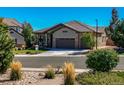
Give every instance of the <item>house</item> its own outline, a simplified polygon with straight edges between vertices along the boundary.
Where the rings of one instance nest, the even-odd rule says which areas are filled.
[[[77,49],[83,48],[85,47],[81,41],[81,37],[83,33],[92,33],[95,38],[97,33],[98,39],[98,46],[102,46],[106,44],[106,37],[104,35],[104,31],[103,29],[98,31],[99,32],[96,32],[96,28],[85,24],[77,21],[70,21],[72,22],[65,23],[61,23],[56,25],[49,28],[41,29],[43,30],[34,31],[34,32],[36,35],[38,39],[38,43],[41,48],[45,47],[48,48],[62,48]]]
[[[25,43],[23,35],[21,34],[22,30],[22,24],[17,21],[16,19],[8,18],[4,18],[3,21],[3,23],[7,25],[9,28],[9,32],[11,36],[14,40],[16,45],[16,47],[21,48],[25,46]]]

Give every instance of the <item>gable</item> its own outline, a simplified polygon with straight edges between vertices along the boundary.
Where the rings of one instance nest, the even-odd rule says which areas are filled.
[[[44,30],[38,31],[38,33],[50,33],[58,30],[59,29],[63,28],[61,27],[66,27],[76,32],[81,32],[79,33],[86,32],[95,32],[96,34],[96,29],[90,26],[76,21],[71,21],[73,22],[70,22],[62,24],[58,24],[52,27],[47,29],[46,27],[46,30]],[[99,30],[97,33],[101,33]],[[34,33],[37,33],[37,30],[36,32]]]
[[[9,31],[10,35],[14,37],[19,37],[24,38],[22,35],[12,29],[10,30]]]
[[[24,39],[24,37],[20,34],[12,29],[10,31],[9,29],[10,36],[11,34],[12,39],[15,39],[13,40],[17,39],[17,44],[25,44]]]
[[[78,33],[73,30],[66,27],[62,27],[64,28],[59,29],[53,33],[52,32],[53,36],[53,37],[60,38],[66,37],[67,38],[75,38],[76,37],[76,33]]]

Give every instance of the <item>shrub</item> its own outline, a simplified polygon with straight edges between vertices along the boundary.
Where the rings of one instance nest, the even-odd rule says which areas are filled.
[[[124,72],[96,72],[95,74],[93,73],[87,72],[89,73],[85,72],[80,74],[76,77],[76,79],[80,84],[85,85],[111,85],[109,84],[114,85],[120,84],[118,85],[123,84],[124,84]]]
[[[47,71],[45,73],[45,77],[44,78],[52,79],[55,78],[55,74],[54,70],[51,65],[49,65]]]
[[[12,50],[14,47],[14,42],[9,33],[8,32],[8,26],[2,23],[3,21],[2,17],[1,19],[0,17],[0,73],[2,73],[6,72],[6,71],[9,67],[11,62],[12,62],[14,56]]]
[[[95,41],[94,36],[90,33],[83,33],[82,37],[81,38],[81,42],[83,43],[83,47],[86,48],[93,49],[93,48],[95,45]]]
[[[11,65],[11,70],[10,79],[13,80],[20,80],[22,75],[21,71],[22,65],[20,62],[12,62]]]
[[[115,67],[116,67],[119,60],[118,61],[118,56],[116,52],[114,50],[106,49],[98,49],[100,50],[96,50],[88,54],[88,57],[87,55],[88,59],[86,61],[86,63],[87,67],[93,70],[94,71],[96,71],[107,72],[111,70]]]
[[[74,65],[71,63],[65,63],[63,68],[64,78],[64,84],[67,85],[73,85],[75,81],[75,72]]]

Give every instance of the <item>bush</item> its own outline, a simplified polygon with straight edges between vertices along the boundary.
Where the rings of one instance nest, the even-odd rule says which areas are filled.
[[[12,51],[14,47],[14,42],[10,36],[10,34],[8,32],[8,26],[2,23],[3,19],[1,17],[0,20],[0,73],[2,73],[6,72],[6,71],[9,67],[11,62],[12,62],[14,56]]]
[[[123,86],[124,82],[124,72],[96,72],[95,74],[93,73],[87,72],[89,73],[86,72],[84,73],[82,73],[77,76],[76,79],[80,84],[85,85],[111,85],[109,84],[113,85],[117,85],[120,84],[118,85],[122,84]]]
[[[67,85],[73,85],[75,81],[75,72],[74,65],[71,63],[65,63],[63,68],[64,78],[64,84]]]
[[[22,75],[21,71],[22,65],[20,62],[12,62],[11,65],[11,69],[10,80],[20,80]]]
[[[55,74],[54,70],[51,65],[49,65],[47,71],[45,73],[45,77],[43,78],[54,79],[55,78]]]
[[[86,63],[87,67],[93,70],[94,71],[96,71],[107,72],[111,70],[115,67],[117,66],[119,59],[117,54],[114,50],[106,49],[98,49],[100,50],[96,50],[88,54],[88,57],[87,55],[88,59],[86,61]]]
[[[81,42],[83,43],[83,47],[86,48],[93,49],[93,48],[95,45],[95,41],[94,36],[90,33],[83,33],[82,37],[81,38]]]

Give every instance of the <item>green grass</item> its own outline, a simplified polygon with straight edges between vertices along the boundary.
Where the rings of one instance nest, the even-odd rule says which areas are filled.
[[[124,55],[124,51],[123,53],[117,53],[120,55]]]
[[[122,49],[118,50],[120,49],[116,50],[116,51],[118,54],[119,55],[124,55],[124,49]]]
[[[40,53],[48,51],[46,50],[13,50],[14,54],[39,54]]]
[[[98,72],[94,74],[95,73],[88,72],[89,73],[84,72],[86,73],[79,74],[76,78],[76,80],[77,80],[79,84],[86,85],[124,85],[124,72],[108,72],[110,73],[106,72]]]

